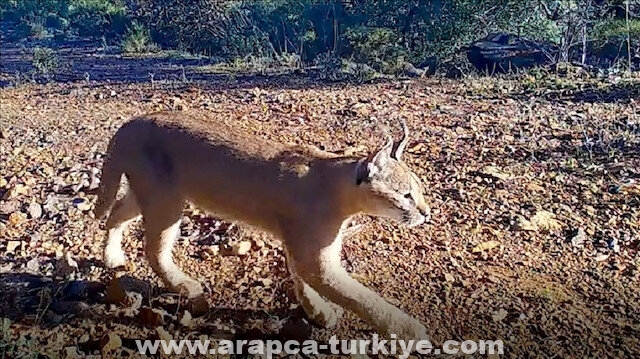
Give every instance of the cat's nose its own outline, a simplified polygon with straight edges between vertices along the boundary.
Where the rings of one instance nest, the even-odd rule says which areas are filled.
[[[420,213],[424,216],[424,222],[430,222],[431,218],[431,210],[429,206],[426,205],[419,208]]]

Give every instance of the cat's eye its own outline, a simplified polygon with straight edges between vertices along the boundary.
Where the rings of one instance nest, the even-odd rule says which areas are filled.
[[[412,197],[410,191],[408,194],[407,192],[404,196],[404,198],[408,199],[412,199]]]

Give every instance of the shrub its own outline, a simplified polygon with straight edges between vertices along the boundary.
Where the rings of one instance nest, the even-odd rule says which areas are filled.
[[[396,73],[403,67],[407,52],[399,43],[399,37],[393,30],[386,28],[370,28],[358,26],[347,30],[344,36],[348,39],[353,50],[353,55],[356,60],[370,65],[376,70],[383,73]]]
[[[258,28],[254,26],[250,20],[248,12],[243,8],[242,2],[236,1],[221,2],[216,0],[196,0],[188,2],[177,0],[139,0],[139,18],[152,29],[153,38],[159,40],[160,44],[187,49],[191,51],[222,56],[229,58],[242,57],[252,54],[261,56],[270,52],[267,36]]]
[[[153,42],[149,30],[143,25],[135,21],[134,21],[124,37],[121,45],[123,53],[135,54],[155,52],[159,50],[158,46]]]
[[[121,34],[125,31],[127,23],[126,7],[122,0],[69,0],[68,13],[69,23],[71,27],[77,29],[79,35],[84,36],[117,35]]]
[[[27,26],[34,37],[46,36],[47,30],[52,28],[63,31],[70,29],[83,36],[115,35],[122,34],[126,28],[128,20],[126,7],[123,0],[1,0],[2,10],[1,8],[2,17],[13,22],[17,22],[19,26]]]
[[[628,30],[626,21],[622,19],[613,19],[615,20],[604,21],[600,22],[595,28],[594,34],[596,38],[614,38],[614,37],[626,39]],[[633,39],[640,39],[640,19],[630,19],[629,24],[629,36]]]
[[[606,66],[614,65],[617,61],[626,61],[628,55],[627,34],[631,42],[631,56],[640,56],[640,20],[636,19],[631,19],[629,23],[629,30],[625,20],[617,19],[600,21],[594,28],[592,36],[594,40],[590,45],[589,53],[597,58],[596,62]]]
[[[36,47],[34,50],[32,65],[35,67],[36,71],[47,76],[56,70],[59,64],[58,59],[56,52],[52,49],[47,47]]]
[[[26,22],[29,28],[29,32],[32,37],[38,39],[43,39],[47,37],[48,33],[47,29],[45,26],[45,19],[39,16],[34,16]]]

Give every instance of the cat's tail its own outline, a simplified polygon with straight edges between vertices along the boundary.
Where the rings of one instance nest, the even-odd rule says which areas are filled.
[[[111,140],[108,146],[106,157],[103,164],[101,177],[97,195],[98,197],[94,211],[94,215],[96,219],[102,219],[111,208],[115,201],[123,172],[119,164],[122,162],[120,157],[121,155],[118,150],[117,141],[118,143],[118,134],[116,133]]]

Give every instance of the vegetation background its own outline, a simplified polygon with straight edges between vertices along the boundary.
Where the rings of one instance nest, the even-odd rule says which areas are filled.
[[[2,19],[15,26],[14,36],[20,38],[31,36],[38,38],[54,37],[59,40],[75,36],[102,38],[105,43],[120,45],[126,53],[154,52],[162,48],[215,57],[231,63],[240,63],[250,61],[293,66],[326,65],[345,66],[344,58],[366,64],[381,73],[396,73],[402,70],[407,62],[418,66],[438,63],[440,70],[455,66],[466,68],[464,50],[473,42],[493,33],[504,32],[554,44],[559,50],[552,55],[555,61],[571,61],[597,66],[613,66],[632,67],[640,58],[640,2],[636,0],[447,0],[268,0],[262,1],[172,0],[0,0]]]

